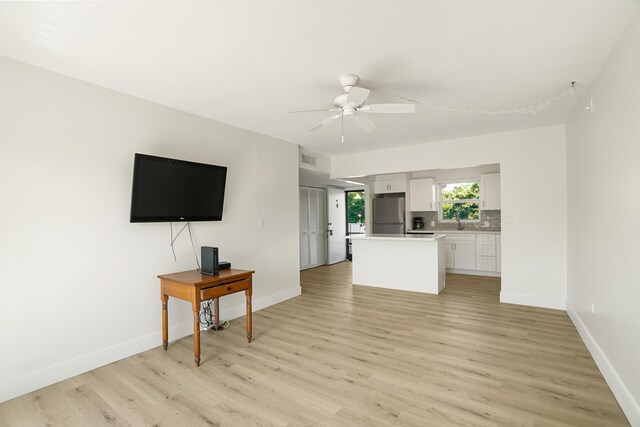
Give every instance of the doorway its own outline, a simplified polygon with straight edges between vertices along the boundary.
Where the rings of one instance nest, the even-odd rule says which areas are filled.
[[[328,237],[328,255],[327,264],[333,264],[344,261],[347,257],[347,252],[345,244],[347,229],[345,218],[345,204],[344,189],[328,188],[327,191]]]
[[[327,231],[326,208],[327,194],[325,189],[306,187],[300,187],[300,194],[299,198],[300,206],[300,269],[302,270],[326,264],[326,239]]]
[[[347,251],[347,258],[350,262],[352,259],[351,246],[351,239],[347,236],[357,234],[365,234],[365,194],[364,190],[351,190],[349,191],[345,191],[346,211],[347,235],[346,243]]]

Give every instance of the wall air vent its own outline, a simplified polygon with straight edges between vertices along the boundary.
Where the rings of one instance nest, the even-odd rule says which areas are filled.
[[[310,165],[315,167],[316,165],[316,157],[302,153],[301,156],[301,160],[302,164]]]

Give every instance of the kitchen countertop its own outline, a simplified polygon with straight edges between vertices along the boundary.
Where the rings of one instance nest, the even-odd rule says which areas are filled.
[[[434,241],[446,237],[446,234],[442,233],[437,233],[433,235],[411,234],[407,235],[389,234],[365,234],[347,236],[354,240],[384,240],[407,241]]]

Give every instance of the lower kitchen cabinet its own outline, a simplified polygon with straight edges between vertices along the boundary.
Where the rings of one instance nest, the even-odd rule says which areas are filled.
[[[445,238],[447,259],[446,260],[446,267],[453,269],[476,270],[476,238],[475,234],[455,234],[453,235],[449,235]]]
[[[477,270],[495,272],[497,267],[496,252],[496,234],[479,234],[476,236]]]
[[[501,237],[500,233],[450,233],[445,237],[446,268],[452,270],[466,270],[462,273],[469,274],[478,274],[495,275],[501,271]]]
[[[496,237],[496,270],[497,272],[501,272],[501,234],[497,234]]]

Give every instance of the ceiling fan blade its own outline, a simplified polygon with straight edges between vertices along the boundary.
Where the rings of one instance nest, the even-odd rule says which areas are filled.
[[[414,113],[416,110],[416,104],[369,104],[358,109],[361,111],[371,113]]]
[[[368,133],[372,133],[378,129],[376,125],[372,120],[365,116],[357,113],[353,115],[354,121],[358,127],[360,127],[364,132]]]
[[[339,108],[333,108],[329,109],[324,109],[306,110],[302,110],[292,111],[289,113],[297,113],[316,112],[328,112],[341,111],[341,109]]]
[[[340,113],[323,120],[315,125],[311,128],[310,127],[309,131],[312,131],[324,126],[342,116],[342,113]]]
[[[353,105],[358,106],[362,105],[370,94],[370,90],[364,88],[358,87],[353,87],[347,95],[346,99],[346,103]]]

